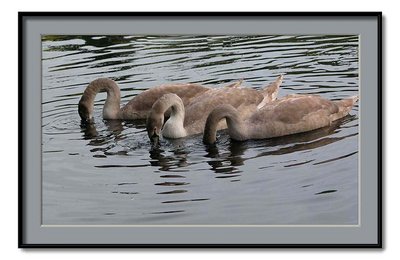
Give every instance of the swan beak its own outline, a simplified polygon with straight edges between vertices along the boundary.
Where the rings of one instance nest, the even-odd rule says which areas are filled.
[[[82,118],[81,121],[82,124],[93,124],[94,122],[94,121],[93,117],[89,117],[91,118]]]
[[[148,135],[152,143],[153,142],[158,142],[159,140],[159,136],[161,135],[161,131],[158,127],[154,127],[152,131],[148,131]]]
[[[159,137],[156,133],[152,133],[154,134],[150,137],[151,142],[154,143],[158,143],[159,139]]]

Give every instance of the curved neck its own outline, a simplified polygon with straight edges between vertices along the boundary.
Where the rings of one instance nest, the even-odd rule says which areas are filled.
[[[239,140],[244,139],[241,137],[245,136],[245,129],[242,125],[238,112],[233,106],[229,105],[221,105],[214,109],[209,115],[206,122],[203,138],[203,142],[207,144],[212,144],[216,142],[216,135],[218,123],[224,118],[226,119],[228,128],[229,134],[233,139]]]
[[[105,91],[107,92],[107,97],[103,109],[103,119],[119,119],[120,109],[120,91],[118,86],[115,81],[105,78],[101,78],[95,80],[90,83],[84,92],[80,100],[79,105],[79,113],[82,119],[90,119],[93,115],[93,109],[95,96],[100,92]],[[87,117],[89,118],[82,118]]]
[[[150,117],[159,117],[163,118],[165,113],[170,110],[170,116],[169,118],[162,128],[162,133],[164,137],[173,138],[178,138],[186,136],[186,130],[184,129],[184,125],[185,111],[183,103],[180,97],[175,94],[170,93],[164,95],[156,101],[153,105]]]
[[[150,117],[159,116],[164,116],[165,113],[170,110],[171,114],[169,115],[172,117],[180,117],[184,118],[185,112],[183,103],[180,97],[175,94],[169,93],[170,94],[165,94],[156,101],[153,105],[150,112]]]

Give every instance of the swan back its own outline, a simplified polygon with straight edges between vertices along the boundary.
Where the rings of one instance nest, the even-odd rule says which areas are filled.
[[[239,113],[247,114],[256,107],[265,97],[257,90],[249,88],[225,88],[223,89],[214,89],[203,94],[192,100],[192,103],[186,107],[186,115],[184,121],[184,126],[188,134],[192,134],[203,133],[208,114],[218,106],[222,104],[228,104],[235,108],[240,108]],[[222,120],[219,125],[218,129],[222,129],[227,127],[225,120]],[[251,106],[253,109],[249,109]]]
[[[243,88],[239,87],[242,81],[235,83],[223,88],[216,88],[206,91],[200,95],[192,97],[189,104],[185,104],[183,99],[180,100],[183,105],[178,105],[185,108],[181,110],[175,109],[176,113],[172,114],[169,120],[167,121],[162,129],[163,136],[169,138],[178,138],[203,132],[207,117],[210,112],[219,105],[224,104],[228,104],[239,110],[239,114],[246,116],[253,112],[257,109],[257,105],[268,97],[268,101],[272,99],[271,95],[275,95],[276,99],[276,94],[282,81],[282,75],[276,82],[261,91],[250,88]],[[164,120],[164,113],[171,107],[173,102],[169,103],[165,101],[171,99],[176,100],[179,95],[172,96],[166,93],[162,98],[155,102],[148,117],[147,124],[147,130],[150,138],[158,136]],[[217,129],[222,129],[227,127],[226,120],[221,120]]]
[[[124,119],[131,119],[146,118],[154,103],[160,98],[164,95],[170,93],[174,93],[181,98],[184,105],[189,104],[193,98],[197,97],[211,89],[197,84],[168,84],[146,90],[136,96],[122,108],[122,114]]]
[[[190,106],[186,106],[186,115],[184,123],[184,127],[187,129],[189,134],[203,133],[204,127],[208,114],[219,105],[224,104],[228,104],[237,109],[240,116],[247,118],[257,110],[266,104],[276,99],[278,92],[283,80],[283,75],[279,75],[276,80],[265,87],[261,90],[251,89],[253,88],[238,87],[243,82],[241,80],[226,87],[227,88],[214,89],[192,99]],[[223,129],[227,127],[225,120],[222,120],[219,125],[218,129]]]
[[[213,110],[208,117],[204,132],[203,143],[214,143],[216,139],[216,123],[223,118],[226,118],[228,123],[228,132],[231,138],[235,140],[262,139],[288,135],[305,132],[313,130],[331,125],[334,121],[347,115],[353,106],[358,101],[358,96],[352,97],[337,101],[331,101],[316,95],[290,95],[265,105],[262,109],[255,109],[250,117],[239,117],[238,111],[234,108],[228,105],[222,105]]]
[[[261,109],[257,111],[243,123],[249,127],[249,137],[255,139],[276,137],[314,130],[323,127],[330,125],[334,121],[347,115],[350,111],[357,99],[353,98],[346,99],[339,101],[331,101],[316,95],[290,95],[266,105]]]

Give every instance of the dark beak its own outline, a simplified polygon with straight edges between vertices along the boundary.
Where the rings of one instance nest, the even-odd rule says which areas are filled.
[[[152,133],[154,134],[150,137],[151,142],[154,143],[158,143],[159,141],[159,137],[156,133]]]
[[[94,123],[94,119],[92,118],[82,118],[81,120],[81,124],[85,125],[86,124],[93,124]]]

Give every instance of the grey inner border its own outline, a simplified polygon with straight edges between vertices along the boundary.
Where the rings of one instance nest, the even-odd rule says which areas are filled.
[[[226,17],[222,18],[212,17],[79,17],[24,17],[23,22],[23,141],[23,155],[25,160],[23,167],[24,210],[23,225],[23,244],[125,244],[232,244],[376,244],[378,236],[377,189],[378,147],[377,143],[378,107],[377,99],[378,91],[378,72],[377,17],[371,17],[270,17]],[[353,226],[138,226],[41,226],[41,57],[41,34],[90,35],[108,35],[112,34],[133,35],[203,34],[208,35],[240,34],[244,35],[309,34],[354,34],[360,36],[360,111],[359,176],[360,198],[359,225]]]

